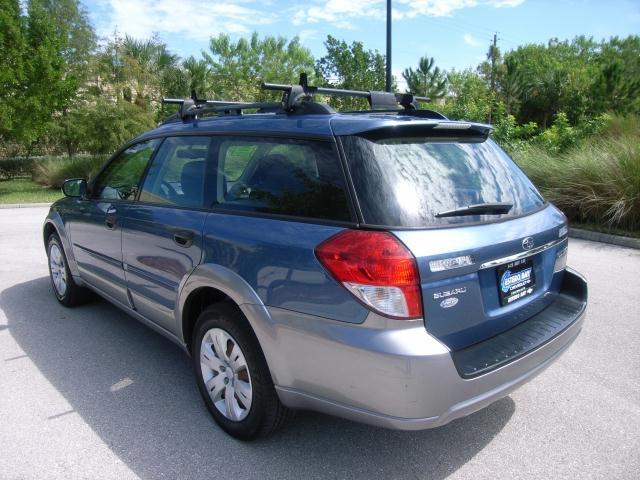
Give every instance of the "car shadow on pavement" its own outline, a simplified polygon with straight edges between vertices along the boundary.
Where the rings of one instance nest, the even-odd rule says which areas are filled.
[[[48,278],[44,277],[7,288],[0,295],[1,305],[6,314],[10,334],[47,379],[66,399],[74,410],[130,469],[142,478],[305,478],[444,478],[468,462],[502,430],[515,411],[514,401],[508,397],[477,413],[440,428],[417,432],[401,432],[375,428],[311,412],[300,412],[290,425],[268,438],[250,443],[237,442],[217,428],[201,401],[194,381],[189,358],[175,345],[102,300],[74,309],[65,309],[54,299]],[[51,419],[69,413],[51,411]]]

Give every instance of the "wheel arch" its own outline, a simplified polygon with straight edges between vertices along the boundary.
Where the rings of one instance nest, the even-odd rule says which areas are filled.
[[[43,240],[45,251],[48,249],[48,240],[51,234],[56,233],[61,241],[70,271],[76,282],[81,283],[80,275],[69,236],[61,216],[57,211],[51,210],[45,220],[43,227]]]
[[[201,311],[212,304],[224,301],[230,302],[239,308],[248,321],[250,326],[257,338],[268,365],[272,364],[270,360],[270,340],[274,336],[271,318],[265,306],[253,288],[240,276],[226,267],[212,264],[204,264],[197,267],[185,281],[180,290],[176,311],[176,324],[178,328],[178,335],[189,353],[191,353],[191,342],[196,321]]]

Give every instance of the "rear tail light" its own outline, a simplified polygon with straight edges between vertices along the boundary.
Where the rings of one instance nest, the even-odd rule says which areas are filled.
[[[386,316],[401,319],[412,319],[422,317],[422,307],[419,276],[415,258],[401,242],[390,233],[358,230],[345,230],[325,241],[316,248],[316,256],[331,275],[361,301],[376,311]]]

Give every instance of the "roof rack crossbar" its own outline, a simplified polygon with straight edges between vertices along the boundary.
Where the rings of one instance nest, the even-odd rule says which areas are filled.
[[[362,91],[313,86],[308,86],[308,78],[306,73],[300,73],[299,85],[288,84],[263,83],[262,88],[266,90],[279,91],[283,91],[283,106],[285,110],[290,111],[302,100],[310,98],[317,94],[322,95],[345,97],[366,98],[373,110],[387,109],[396,107],[398,103],[406,110],[412,110],[416,108],[416,102],[421,101],[429,101],[428,97],[421,97],[410,94],[405,94],[389,92],[373,91]]]
[[[185,120],[191,118],[196,119],[200,115],[208,113],[216,113],[226,115],[241,115],[242,111],[254,109],[261,113],[289,112],[310,113],[336,113],[327,105],[309,101],[315,94],[339,97],[366,98],[372,110],[383,112],[398,112],[398,104],[404,108],[400,112],[422,112],[424,117],[433,118],[445,117],[435,112],[417,110],[417,102],[424,102],[430,100],[426,97],[415,96],[411,94],[376,91],[363,91],[313,86],[308,85],[308,78],[306,73],[300,73],[299,84],[286,84],[262,83],[262,89],[283,92],[282,102],[251,102],[216,100],[209,100],[197,97],[196,90],[192,90],[190,98],[183,99],[171,98],[163,98],[161,103],[179,105],[178,113],[168,120],[178,118]]]
[[[191,118],[197,118],[197,116],[207,113],[221,113],[232,114],[230,113],[240,114],[243,109],[257,109],[263,111],[274,111],[282,109],[282,105],[277,102],[246,102],[238,101],[210,100],[198,98],[195,90],[192,90],[190,98],[185,99],[167,98],[162,99],[162,104],[172,104],[179,105],[178,117],[182,119]]]

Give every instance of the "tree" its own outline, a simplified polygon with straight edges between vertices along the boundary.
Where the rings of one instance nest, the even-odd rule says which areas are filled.
[[[0,65],[3,65],[0,69],[0,140],[3,144],[12,139],[14,110],[19,107],[19,96],[25,81],[25,75],[24,56],[26,45],[23,19],[20,14],[19,0],[0,0]]]
[[[261,89],[260,84],[264,82],[285,83],[297,83],[300,72],[313,72],[314,60],[310,51],[302,46],[297,36],[289,41],[284,37],[276,37],[268,36],[261,40],[255,31],[249,39],[241,38],[236,42],[232,42],[229,36],[224,34],[211,38],[209,48],[210,52],[202,52],[209,74],[204,76],[208,91],[213,92],[216,98],[228,100],[252,100],[259,101],[274,97],[273,93]]]
[[[448,80],[451,96],[447,98],[443,111],[449,118],[460,120],[466,120],[486,122],[491,108],[491,93],[489,87],[482,77],[476,72],[470,69],[460,71],[452,71],[448,73]]]
[[[513,69],[512,74],[526,80],[527,84],[519,99],[518,120],[522,123],[534,121],[544,129],[551,124],[552,119],[560,112],[565,112],[570,123],[574,124],[591,114],[592,102],[588,93],[598,70],[594,54],[598,47],[592,40],[579,37],[570,42],[566,41],[550,40],[547,45],[525,45],[505,54],[505,62],[512,62]]]
[[[329,35],[324,43],[327,54],[316,62],[316,69],[317,75],[323,78],[326,86],[337,88],[369,91],[370,90],[384,90],[386,81],[385,56],[376,51],[365,50],[362,42],[354,42],[350,45]],[[362,99],[343,97],[345,98],[331,98],[330,103],[340,109],[353,109],[368,108]]]
[[[603,42],[597,58],[599,69],[590,93],[596,114],[608,110],[624,114],[633,113],[640,113],[640,36],[630,36],[624,39],[614,37],[608,42]]]
[[[411,68],[405,69],[402,75],[407,83],[409,93],[420,96],[425,96],[432,100],[436,100],[445,96],[447,92],[447,81],[446,74],[437,67],[434,68],[434,59],[426,56],[420,58],[417,70]]]
[[[505,106],[506,114],[512,114],[517,111],[520,102],[528,87],[522,75],[514,58],[509,57],[504,60],[504,63],[497,68],[497,82],[499,91],[499,95]]]
[[[30,155],[37,142],[43,138],[51,121],[53,113],[61,110],[68,98],[68,86],[65,82],[65,62],[62,51],[66,39],[51,21],[43,3],[38,0],[29,0],[27,7],[25,38],[26,47],[24,57],[24,83],[17,97],[21,106],[14,111],[12,137],[25,148],[27,156]]]
[[[206,97],[212,93],[209,90],[211,87],[210,73],[208,63],[203,59],[197,60],[195,57],[191,56],[183,61],[182,66],[186,73],[187,87],[187,92],[190,92],[194,90],[201,96]]]

